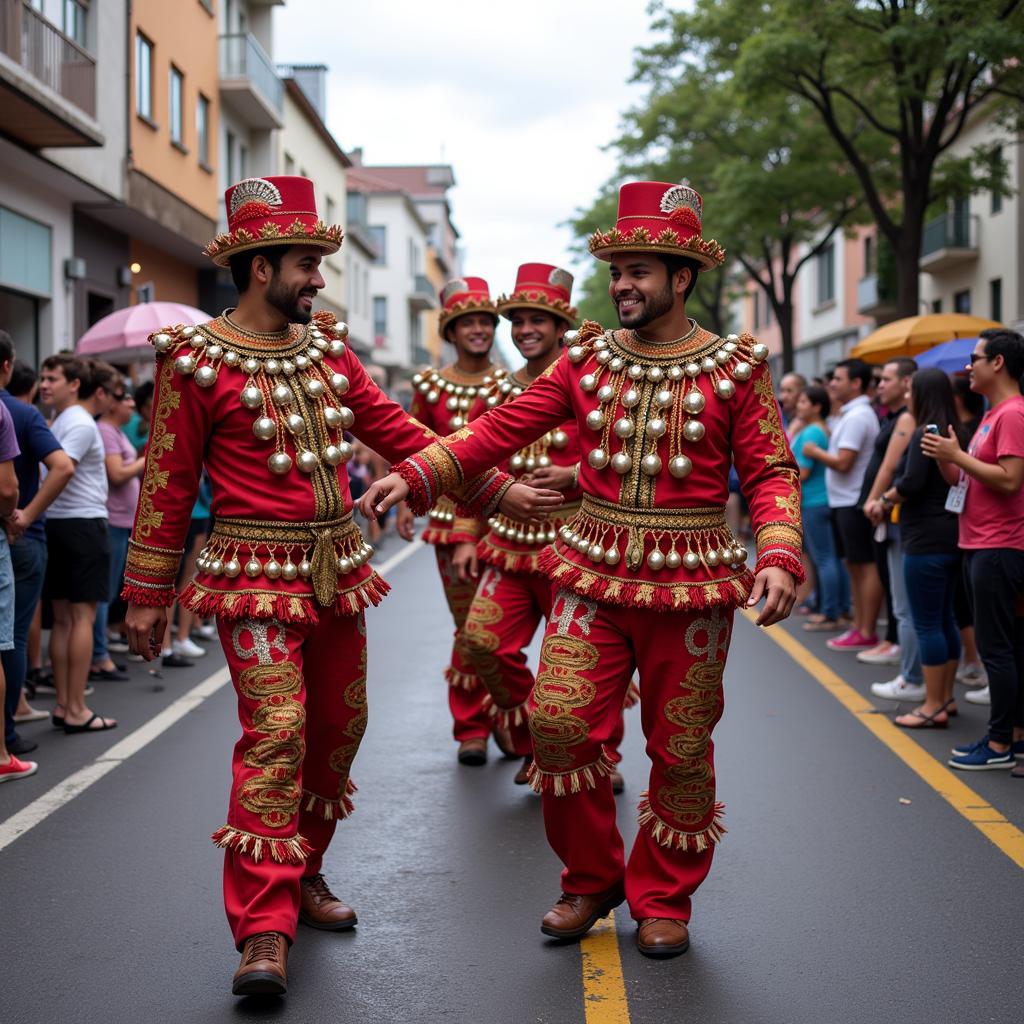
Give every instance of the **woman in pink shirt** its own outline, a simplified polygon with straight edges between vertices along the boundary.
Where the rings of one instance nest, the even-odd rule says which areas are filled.
[[[108,411],[99,417],[98,426],[104,444],[108,489],[107,505],[111,556],[109,593],[113,602],[120,591],[130,535],[140,491],[140,478],[145,466],[145,457],[138,457],[134,448],[122,430],[135,413],[135,401],[122,384],[113,394],[114,401]],[[130,677],[115,665],[107,649],[108,602],[97,604],[93,641],[93,655],[90,679],[111,681],[126,680]]]

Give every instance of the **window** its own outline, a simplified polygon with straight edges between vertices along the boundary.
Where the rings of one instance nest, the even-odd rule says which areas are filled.
[[[874,275],[876,270],[875,243],[875,239],[871,236],[866,236],[863,241],[864,274],[865,278]]]
[[[183,146],[183,108],[184,78],[181,72],[172,65],[169,74],[169,121],[171,142],[179,146]]]
[[[206,168],[210,165],[209,154],[209,101],[204,95],[199,94],[197,102],[196,129],[198,156],[199,163]]]
[[[289,153],[285,152],[284,157],[284,174],[287,176],[294,176],[295,172],[295,162],[293,157]]]
[[[372,243],[377,252],[375,264],[385,264],[387,261],[387,237],[386,226],[380,225],[370,225],[368,230]]]
[[[769,299],[765,296],[764,305],[764,326],[766,327],[771,326],[773,312],[771,303]]]
[[[325,202],[326,224],[331,225],[336,223],[336,205],[333,199],[328,195]]]
[[[1002,321],[1002,279],[991,279],[989,283],[990,303],[990,319],[998,321]]]
[[[236,148],[236,140],[234,135],[229,129],[225,134],[225,157],[226,185],[235,184],[239,179],[236,173],[236,162],[235,158]]]
[[[760,292],[756,291],[753,294],[753,327],[755,331],[761,326],[760,319]]]
[[[932,313],[942,313],[942,305],[943,305],[941,297],[940,298],[934,299],[931,304],[931,309]]]
[[[374,296],[373,301],[373,311],[375,346],[382,347],[386,344],[387,328],[387,296]]]
[[[248,177],[248,147],[240,143],[238,157],[238,168],[240,180]]]
[[[1005,176],[1005,164],[1002,147],[995,147],[990,154],[991,168],[994,177],[999,176]],[[990,213],[994,215],[1001,212],[1003,205],[1003,197],[1001,192],[996,191],[992,191],[990,197]],[[995,316],[994,319],[1000,319]]]
[[[835,296],[835,247],[834,242],[830,242],[827,247],[817,254],[816,259],[817,306],[822,306],[834,300]]]
[[[136,286],[136,303],[146,303],[155,301],[155,284],[151,282],[147,283]]]
[[[62,11],[62,27],[64,34],[72,39],[82,47],[86,47],[86,24],[87,6],[78,0],[63,0]]]
[[[971,294],[970,289],[966,289],[955,294],[953,301],[954,312],[966,314],[971,314]]]
[[[153,52],[153,45],[139,32],[136,38],[136,109],[139,116],[151,121],[153,114],[152,60]]]

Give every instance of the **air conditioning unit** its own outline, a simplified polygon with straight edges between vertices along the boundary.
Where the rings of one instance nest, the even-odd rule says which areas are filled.
[[[85,258],[75,257],[71,257],[64,260],[64,275],[67,280],[84,280],[87,274],[87,266]]]

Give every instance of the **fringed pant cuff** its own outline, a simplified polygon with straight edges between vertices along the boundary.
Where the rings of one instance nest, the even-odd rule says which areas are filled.
[[[453,666],[449,665],[444,674],[447,681],[450,686],[466,690],[470,690],[474,688],[478,682],[478,678],[476,674],[463,672],[457,669]]]
[[[303,810],[322,816],[325,821],[347,819],[356,810],[350,796],[358,790],[352,781],[348,779],[345,789],[345,795],[334,798],[323,797],[308,790],[303,789]]]
[[[528,700],[510,708],[503,708],[496,704],[489,694],[484,698],[483,707],[490,716],[497,728],[508,729],[524,725],[529,719]]]
[[[249,856],[257,863],[267,857],[278,863],[302,864],[313,849],[301,835],[288,838],[279,838],[256,835],[226,824],[213,833],[211,839],[216,846]]]
[[[601,754],[596,761],[567,772],[551,772],[541,769],[535,760],[529,768],[529,783],[535,792],[540,793],[548,792],[558,796],[562,796],[579,793],[585,789],[591,790],[597,787],[598,779],[609,776],[615,771],[615,765],[603,748]]]
[[[643,793],[638,807],[639,811],[638,822],[641,829],[646,829],[658,844],[668,849],[689,852],[702,852],[720,841],[726,830],[722,823],[724,804],[715,803],[712,822],[703,829],[695,832],[689,832],[674,828],[657,815],[651,807],[647,793]]]

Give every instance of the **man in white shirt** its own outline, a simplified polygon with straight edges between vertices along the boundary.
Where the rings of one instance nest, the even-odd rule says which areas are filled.
[[[43,594],[51,600],[54,620],[49,642],[57,699],[52,721],[69,734],[107,730],[116,726],[116,721],[96,714],[85,704],[85,692],[92,655],[93,629],[97,602],[108,600],[110,548],[107,527],[107,480],[104,445],[94,417],[108,410],[119,380],[117,371],[105,363],[85,361],[64,353],[48,357],[41,366],[40,398],[57,415],[50,428],[66,453],[75,463],[75,475],[49,507],[46,525],[48,560]]]
[[[876,627],[883,593],[880,578],[875,564],[871,525],[860,508],[860,496],[865,473],[871,460],[873,445],[880,428],[879,421],[867,394],[872,378],[872,368],[860,359],[848,359],[837,364],[827,387],[832,400],[841,403],[840,417],[832,432],[827,453],[815,444],[804,445],[804,455],[826,465],[826,487],[839,547],[850,577],[853,609],[852,628],[827,643],[834,650],[865,650],[877,645]]]

